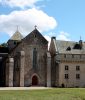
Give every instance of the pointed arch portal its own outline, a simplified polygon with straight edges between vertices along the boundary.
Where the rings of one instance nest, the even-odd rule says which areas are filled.
[[[32,78],[32,84],[33,86],[38,85],[38,78],[35,74]]]

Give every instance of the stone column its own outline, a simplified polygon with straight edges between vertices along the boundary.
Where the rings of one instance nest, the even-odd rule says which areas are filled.
[[[49,52],[47,52],[47,87],[51,87],[51,56]]]
[[[20,87],[24,87],[24,71],[25,59],[25,53],[26,52],[22,51],[20,53]]]
[[[10,86],[9,85],[9,61],[8,60],[10,59],[7,59],[6,62],[6,70],[5,68],[6,72],[6,87]]]
[[[14,63],[14,59],[13,58],[9,58],[9,81],[8,85],[9,87],[13,87],[13,73]]]

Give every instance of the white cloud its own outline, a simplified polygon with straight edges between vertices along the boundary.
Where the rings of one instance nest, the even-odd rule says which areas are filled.
[[[39,30],[42,32],[44,31],[48,31],[53,29],[57,26],[57,22],[56,21],[53,17],[48,16],[46,13],[41,10],[33,8],[31,9],[30,9],[22,11],[14,11],[7,15],[0,15],[0,32],[4,32],[9,34],[10,35],[11,35],[15,32],[17,24],[20,28],[20,32],[24,35],[26,35],[33,30],[34,26],[37,25]]]
[[[47,40],[49,43],[48,44],[48,48],[49,48],[51,40],[51,37],[54,37],[52,36],[56,37],[56,41],[57,40],[61,40],[70,41],[70,37],[69,39],[70,35],[70,34],[66,32],[62,31],[61,30],[57,36],[56,35],[56,33],[52,32],[50,32],[46,35],[44,36]]]
[[[49,32],[48,35],[49,37],[56,36],[56,33],[54,32]]]
[[[63,31],[62,31],[58,34],[60,35],[57,35],[56,39],[59,40],[63,40],[70,41],[70,40],[69,36],[70,37],[69,33],[67,33]]]
[[[0,0],[0,4],[7,5],[11,7],[18,7],[22,8],[29,7],[33,7],[34,6],[36,2],[40,1],[42,0]]]
[[[56,36],[56,33],[52,32],[47,33],[44,37],[47,39],[48,43],[48,48],[49,48],[51,40],[51,37]]]

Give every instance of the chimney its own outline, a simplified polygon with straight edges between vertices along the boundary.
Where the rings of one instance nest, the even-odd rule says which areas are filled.
[[[83,45],[83,43],[81,39],[79,41],[80,48],[82,49]]]
[[[56,41],[56,37],[51,37],[51,40],[55,39]]]

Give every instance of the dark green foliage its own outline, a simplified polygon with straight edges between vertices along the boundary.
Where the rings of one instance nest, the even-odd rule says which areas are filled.
[[[9,46],[8,45],[7,43],[2,43],[0,46],[5,47]]]

